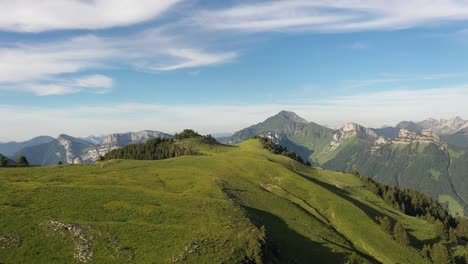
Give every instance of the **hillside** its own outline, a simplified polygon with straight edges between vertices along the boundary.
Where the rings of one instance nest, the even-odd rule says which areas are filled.
[[[446,136],[438,136],[435,131],[458,131],[462,133],[466,122],[460,118],[436,121],[432,119],[420,122],[413,122],[407,121],[399,123],[396,127],[389,127],[377,129],[368,128],[352,123],[347,124],[335,131],[307,121],[291,112],[282,111],[260,123],[235,133],[232,137],[223,139],[224,143],[235,143],[256,134],[265,136],[286,147],[300,154],[302,158],[317,166],[336,171],[355,171],[389,185],[404,188],[412,188],[427,193],[447,206],[454,215],[468,215],[468,184],[466,180],[468,173],[466,169],[468,149],[453,146],[445,140]]]
[[[24,148],[17,152],[14,156],[26,156],[31,165],[54,165],[61,161],[63,163],[82,163],[81,155],[85,154],[85,151],[94,146],[93,144],[87,141],[62,134],[58,138],[46,143]]]
[[[276,115],[271,117],[260,123],[241,130],[235,133],[230,137],[217,139],[221,142],[227,144],[237,144],[253,136],[260,135],[266,136],[274,141],[275,143],[280,144],[301,155],[306,161],[315,152],[322,150],[332,139],[333,134],[333,130],[319,125],[313,122],[309,122],[292,112],[286,111],[281,111]],[[316,164],[314,159],[308,160],[315,164]]]
[[[13,156],[19,151],[24,148],[36,146],[42,144],[48,143],[54,140],[54,138],[47,136],[41,136],[22,142],[16,142],[0,143],[0,153],[2,153],[7,156],[11,157]]]
[[[195,138],[181,138],[179,142],[195,149],[204,155],[186,156],[154,161],[110,160],[92,165],[75,165],[8,169],[0,170],[0,214],[0,261],[7,263],[68,263],[73,262],[106,263],[308,263],[313,259],[321,263],[427,263],[428,259],[419,254],[424,245],[440,241],[434,230],[435,225],[422,219],[405,215],[385,202],[364,186],[360,178],[352,175],[305,166],[284,156],[274,154],[263,148],[259,140],[252,139],[235,146],[205,143]],[[387,217],[394,223],[399,222],[409,234],[411,246],[405,246],[377,224],[376,216]],[[465,249],[452,243],[448,245],[455,256],[463,256]]]

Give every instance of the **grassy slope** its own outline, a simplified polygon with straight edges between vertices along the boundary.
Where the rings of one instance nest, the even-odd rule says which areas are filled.
[[[181,255],[190,263],[236,263],[259,255],[264,229],[266,233],[266,258],[272,262],[290,262],[307,263],[311,260],[341,262],[353,251],[370,260],[376,260],[386,263],[423,263],[415,250],[400,246],[373,221],[375,216],[384,214],[395,220],[403,221],[416,245],[420,247],[423,242],[434,239],[431,225],[421,220],[403,215],[385,204],[373,194],[361,188],[359,179],[350,175],[305,167],[282,156],[273,155],[262,149],[257,141],[249,140],[236,147],[210,146],[200,147],[209,155],[178,158],[158,161],[109,161],[102,164],[0,169],[0,236],[19,235],[24,239],[20,248],[0,249],[0,263],[70,263],[73,257],[73,242],[70,237],[55,234],[43,225],[51,218],[67,223],[79,223],[89,235],[94,254],[91,263],[131,262],[144,263],[167,263]]]

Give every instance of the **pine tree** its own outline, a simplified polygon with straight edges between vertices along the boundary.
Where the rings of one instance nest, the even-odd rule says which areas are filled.
[[[431,256],[433,263],[438,264],[445,264],[452,263],[451,257],[449,252],[446,246],[442,243],[438,243],[434,245],[431,252]]]
[[[449,242],[457,242],[457,236],[454,229],[451,227],[450,227],[448,232]]]
[[[421,251],[421,255],[424,257],[429,259],[430,258],[431,250],[431,246],[426,244],[425,244],[422,249]]]
[[[466,238],[464,239],[468,240],[468,219],[462,217],[458,217],[460,218],[457,218],[457,225],[455,231],[456,235],[460,238]]]
[[[438,220],[434,225],[434,231],[436,235],[440,237],[441,240],[446,241],[447,241],[449,237],[448,236],[448,231],[446,227],[442,222]]]
[[[21,156],[19,157],[18,157],[17,161],[17,165],[20,166],[29,166],[29,163],[26,157],[25,156]]]
[[[410,241],[407,233],[405,229],[401,223],[399,222],[397,222],[394,227],[393,232],[394,237],[397,242],[405,246],[410,245]]]
[[[8,161],[4,156],[0,156],[0,167],[6,167],[8,165]]]

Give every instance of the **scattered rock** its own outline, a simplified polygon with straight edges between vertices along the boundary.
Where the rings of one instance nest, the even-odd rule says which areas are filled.
[[[62,235],[71,235],[73,239],[74,243],[74,256],[78,261],[82,262],[86,262],[90,261],[93,255],[93,252],[91,248],[91,244],[87,235],[84,230],[79,224],[67,223],[63,223],[56,220],[51,220],[45,225],[54,231],[59,233]]]
[[[178,256],[174,257],[170,260],[170,263],[175,263],[186,260],[189,256],[199,250],[201,246],[210,244],[210,240],[208,239],[205,239],[201,240],[195,241],[185,247],[184,249]]]
[[[0,236],[0,249],[15,248],[21,247],[23,239],[19,236]]]

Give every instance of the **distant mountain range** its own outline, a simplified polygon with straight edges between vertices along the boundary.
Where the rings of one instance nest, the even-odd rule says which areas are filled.
[[[309,122],[292,112],[282,111],[276,115],[271,117],[260,123],[241,130],[235,133],[230,137],[218,138],[220,142],[228,144],[236,144],[254,135],[259,135],[271,138],[274,142],[283,145],[299,154],[314,165],[337,171],[357,171],[363,175],[369,176],[383,183],[404,188],[412,188],[429,194],[443,203],[447,203],[452,213],[468,215],[468,136],[467,130],[468,122],[458,117],[447,120],[440,120],[430,119],[419,122],[405,121],[395,126],[376,129],[366,127],[353,123],[349,123],[336,130],[330,129],[312,122]]]
[[[101,155],[103,156],[110,151],[130,144],[143,143],[150,139],[159,137],[164,138],[172,136],[163,132],[144,130],[146,131],[110,134],[100,137],[77,138],[63,134],[56,138],[48,137],[40,137],[24,142],[17,143],[13,142],[0,145],[0,153],[9,153],[4,155],[13,158],[20,156],[26,156],[31,165],[54,165],[60,162],[67,164],[73,164],[92,163],[98,159]]]
[[[420,122],[404,121],[393,127],[369,128],[353,123],[347,124],[338,129],[334,130],[306,120],[292,112],[282,111],[264,121],[241,130],[228,137],[217,138],[219,142],[226,144],[236,144],[256,135],[267,137],[297,153],[305,160],[310,161],[313,165],[336,171],[357,171],[363,175],[369,176],[383,183],[404,188],[411,188],[427,193],[443,203],[447,203],[453,214],[468,215],[468,142],[468,122],[459,117],[446,120],[428,119]],[[146,131],[121,133],[83,138],[77,138],[62,134],[57,138],[44,136],[35,138],[25,142],[12,142],[0,144],[0,153],[14,160],[21,155],[26,156],[32,165],[54,165],[60,162],[72,164],[92,163],[110,151],[132,144],[145,142],[154,138],[168,138],[172,135],[157,131],[144,130]]]
[[[0,143],[0,153],[5,154],[3,155],[11,157],[13,156],[21,149],[41,144],[47,143],[53,140],[54,140],[54,138],[49,136],[39,136],[27,141],[21,142],[16,142]]]

